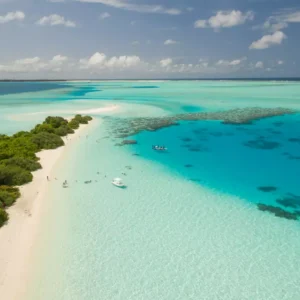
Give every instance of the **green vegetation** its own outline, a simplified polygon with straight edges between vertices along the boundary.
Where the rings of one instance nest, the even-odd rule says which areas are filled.
[[[13,158],[6,159],[1,161],[0,163],[6,166],[18,166],[26,170],[31,171],[35,171],[41,168],[41,166],[39,162],[31,159],[20,157],[11,157]]]
[[[84,116],[77,114],[69,123],[69,127],[73,129],[75,129],[79,128],[80,124],[88,124],[88,122],[92,120],[92,117],[88,116]]]
[[[61,136],[65,136],[69,134],[73,134],[74,132],[74,131],[71,127],[67,125],[64,125],[60,127],[55,129],[54,133],[57,135]]]
[[[18,188],[7,186],[0,186],[0,208],[2,208],[10,206],[20,197],[20,193]]]
[[[78,114],[73,118],[76,120],[81,124],[89,124],[87,123],[93,119],[89,116],[83,116]]]
[[[35,126],[30,132],[26,131],[21,131],[11,136],[0,134],[0,227],[8,221],[9,217],[5,209],[13,204],[21,196],[18,188],[13,186],[19,186],[31,182],[33,177],[32,172],[41,168],[41,164],[38,162],[39,158],[35,155],[38,152],[45,149],[54,149],[64,145],[64,142],[61,137],[74,133],[74,129],[79,128],[80,124],[87,124],[92,118],[88,116],[77,115],[69,122],[61,117],[54,117],[50,116],[46,118],[44,122]]]
[[[4,209],[0,208],[0,227],[2,226],[8,221],[9,217],[7,213]]]
[[[0,185],[7,185],[11,186],[18,185],[22,185],[32,181],[32,176],[31,172],[24,169],[18,166],[8,166],[0,165]]]
[[[36,134],[35,134],[31,137],[31,141],[35,144],[37,145],[40,150],[45,149],[54,149],[64,145],[64,142],[61,137],[53,133],[44,132],[40,132]]]
[[[73,118],[69,123],[70,124],[68,124],[70,128],[74,129],[78,129],[80,125],[79,121]]]

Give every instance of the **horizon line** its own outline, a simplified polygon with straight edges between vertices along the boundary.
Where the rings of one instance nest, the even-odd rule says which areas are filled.
[[[232,77],[200,78],[150,78],[152,79],[146,78],[132,78],[128,79],[120,78],[116,78],[94,79],[85,79],[81,78],[75,79],[47,79],[43,78],[21,79],[0,79],[0,82],[14,82],[23,81],[21,82],[28,81],[159,81],[157,80],[166,81],[198,81],[213,80],[217,81],[226,80],[278,80],[282,81],[287,80],[300,80],[300,77],[293,77]]]

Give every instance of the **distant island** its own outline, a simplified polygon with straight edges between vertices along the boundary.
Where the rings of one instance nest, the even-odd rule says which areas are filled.
[[[63,137],[69,134],[73,134],[75,130],[79,128],[80,124],[88,124],[93,118],[89,116],[83,116],[78,114],[69,121],[61,117],[55,116],[48,116],[43,123],[37,125],[30,131],[21,131],[11,136],[0,134],[0,227],[4,225],[8,220],[9,216],[6,209],[14,204],[21,194],[18,187],[32,181],[33,177],[32,172],[42,168],[36,153],[43,150],[51,149],[55,149],[64,145]]]

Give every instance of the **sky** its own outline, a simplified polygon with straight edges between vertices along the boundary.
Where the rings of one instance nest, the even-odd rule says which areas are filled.
[[[0,79],[106,79],[195,78],[300,77],[300,0],[295,0],[0,0]]]

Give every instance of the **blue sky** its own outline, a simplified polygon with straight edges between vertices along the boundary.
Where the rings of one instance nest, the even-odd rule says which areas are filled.
[[[0,35],[1,41],[0,78],[144,78],[261,77],[300,76],[299,68],[300,28],[300,4],[298,0],[133,0],[0,0]]]

